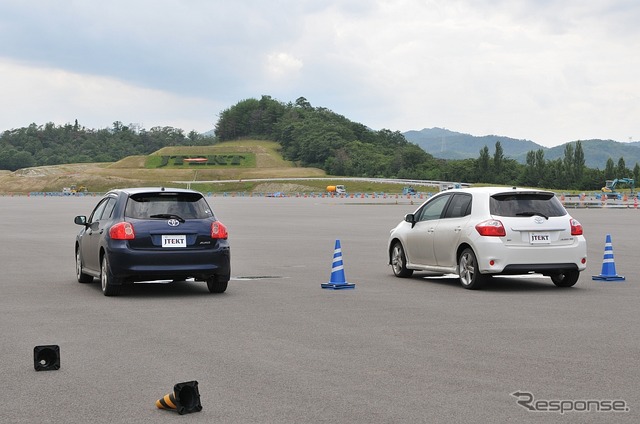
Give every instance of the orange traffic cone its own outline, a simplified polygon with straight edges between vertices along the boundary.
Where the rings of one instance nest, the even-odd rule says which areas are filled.
[[[198,412],[202,410],[197,381],[192,381],[188,382],[175,384],[173,392],[166,395],[162,398],[156,401],[157,408],[175,410],[181,415],[193,412]]]

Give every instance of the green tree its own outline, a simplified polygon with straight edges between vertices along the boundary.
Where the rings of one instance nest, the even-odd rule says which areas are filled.
[[[538,180],[539,181],[543,181],[545,175],[547,163],[545,159],[544,150],[540,149],[539,148],[536,152],[536,173]]]
[[[604,171],[596,169],[585,168],[584,177],[583,175],[581,190],[595,190],[599,191],[604,185],[605,180],[604,175]]]
[[[574,149],[572,143],[567,143],[564,149],[563,170],[563,177],[562,179],[567,187],[571,187],[574,185],[575,181],[574,165],[575,161],[574,154]]]
[[[617,171],[615,167],[613,159],[609,157],[606,163],[604,172],[604,176],[606,180],[615,179],[616,177],[616,173]]]
[[[296,106],[305,109],[312,109],[312,107],[310,103],[305,97],[300,97],[295,101]]]
[[[536,157],[535,153],[536,152],[532,150],[527,152],[526,158],[525,165],[521,179],[521,183],[526,186],[533,186],[537,185],[538,180],[536,175],[535,162]]]
[[[430,179],[444,180],[458,182],[476,182],[477,174],[476,170],[477,168],[477,159],[464,159],[462,160],[454,160],[446,161],[443,167],[442,173],[436,177]]]
[[[0,169],[13,169],[17,167],[37,166],[76,162],[116,161],[130,155],[149,154],[165,146],[214,144],[214,138],[197,135],[192,132],[189,138],[184,137],[183,130],[170,127],[154,128],[150,131],[145,131],[135,124],[126,125],[116,120],[111,127],[99,130],[88,130],[77,123],[58,126],[50,122],[41,127],[31,123],[28,127],[5,131],[0,138],[0,152],[3,158],[0,162]]]
[[[546,171],[543,181],[543,186],[553,189],[560,188],[564,188],[566,183],[563,181],[564,173],[564,168],[562,159],[559,158],[552,161],[548,162],[545,167]]]
[[[620,157],[618,161],[617,168],[616,167],[617,177],[620,178],[627,178],[631,173],[627,168],[623,157]]]
[[[496,141],[493,159],[493,166],[494,172],[493,174],[495,182],[505,182],[502,173],[503,169],[504,153],[500,141]]]
[[[30,167],[34,165],[34,160],[30,152],[24,151],[19,151],[15,149],[3,150],[5,151],[0,152],[0,169],[5,169],[13,171],[23,168]]]
[[[490,170],[490,159],[489,150],[486,144],[480,151],[479,157],[477,161],[477,181],[482,181],[489,182]]]
[[[575,188],[579,188],[583,185],[583,181],[585,168],[585,158],[583,149],[581,141],[577,141],[575,146],[573,168],[576,183]]]

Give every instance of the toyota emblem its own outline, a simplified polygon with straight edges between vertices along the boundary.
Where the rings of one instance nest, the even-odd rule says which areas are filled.
[[[167,223],[168,223],[169,226],[176,227],[180,225],[180,221],[176,219],[169,219]]]

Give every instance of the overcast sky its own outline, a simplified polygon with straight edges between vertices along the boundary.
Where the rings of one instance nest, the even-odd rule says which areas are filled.
[[[597,138],[621,141],[640,140],[640,1],[636,0],[234,0],[0,0],[0,131],[50,122],[60,125],[75,122],[92,129],[111,127],[115,120],[144,127],[167,126],[203,132],[213,128],[221,112],[244,99],[267,95],[286,103],[304,96],[313,106],[324,107],[373,129],[410,130],[438,127],[479,136],[492,134],[530,140],[549,147],[576,140]]]

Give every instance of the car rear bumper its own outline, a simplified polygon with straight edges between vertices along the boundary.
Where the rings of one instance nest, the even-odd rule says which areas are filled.
[[[575,243],[562,246],[540,246],[536,247],[524,246],[506,246],[496,239],[490,246],[477,245],[476,250],[479,260],[478,265],[481,273],[496,274],[522,274],[533,272],[547,274],[575,270],[582,271],[586,269],[587,248],[585,239],[576,239]]]
[[[548,275],[549,274],[559,273],[573,271],[582,271],[575,263],[559,263],[541,264],[535,263],[537,264],[516,264],[508,265],[501,270],[501,274],[514,275],[524,274],[532,272]]]
[[[194,278],[198,280],[204,280],[215,275],[228,280],[230,276],[230,248],[227,246],[214,249],[187,250],[181,251],[174,249],[170,251],[154,250],[136,250],[125,247],[107,249],[111,271],[115,278],[123,282],[146,281],[164,279],[179,279]]]

